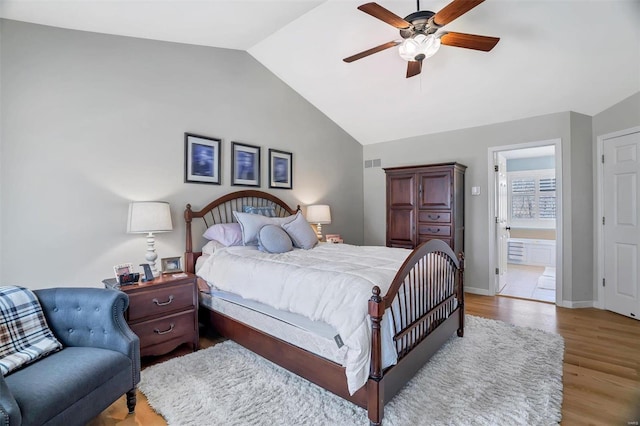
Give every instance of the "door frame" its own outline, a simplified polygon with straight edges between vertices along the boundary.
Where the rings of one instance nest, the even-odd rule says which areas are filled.
[[[543,146],[554,145],[555,151],[556,197],[556,306],[563,306],[563,273],[564,269],[563,250],[563,232],[562,221],[563,223],[562,190],[562,139],[558,138],[548,140],[529,142],[517,144],[496,146],[488,148],[488,196],[489,224],[488,231],[489,253],[489,296],[495,296],[496,292],[496,281],[499,277],[494,273],[498,263],[497,254],[497,247],[495,243],[496,229],[495,219],[496,215],[496,195],[495,191],[496,181],[496,176],[494,170],[494,154],[497,152],[538,147]],[[570,292],[572,289],[566,289]]]
[[[640,126],[635,127],[606,134],[597,136],[596,157],[595,159],[597,171],[596,176],[596,210],[594,220],[594,227],[596,231],[594,249],[597,261],[594,264],[594,296],[597,296],[594,305],[596,308],[605,309],[604,302],[605,295],[604,288],[601,284],[604,277],[604,226],[601,219],[604,215],[604,168],[602,160],[604,153],[604,144],[607,140],[640,132]]]

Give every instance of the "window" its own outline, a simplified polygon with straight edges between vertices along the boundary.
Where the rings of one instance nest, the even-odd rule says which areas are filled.
[[[556,208],[556,182],[554,170],[538,170],[534,171],[508,172],[509,190],[509,220],[511,225],[536,228],[555,228]]]

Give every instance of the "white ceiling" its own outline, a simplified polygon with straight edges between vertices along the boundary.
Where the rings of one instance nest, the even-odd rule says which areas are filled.
[[[349,64],[342,62],[343,58],[399,37],[396,29],[356,9],[364,0],[207,1],[173,0],[67,0],[0,0],[0,17],[66,28],[201,45],[245,50],[364,145],[368,144],[564,111],[594,115],[640,90],[640,0],[488,0],[446,26],[446,30],[501,37],[501,42],[489,53],[445,46],[434,56],[425,61],[422,75],[405,79],[406,64],[393,48]],[[416,2],[395,0],[377,2],[403,18],[416,10]],[[421,0],[421,10],[439,11],[449,0]]]

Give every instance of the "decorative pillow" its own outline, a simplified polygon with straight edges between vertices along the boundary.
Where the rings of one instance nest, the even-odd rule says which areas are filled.
[[[243,213],[257,214],[268,217],[277,217],[275,210],[276,209],[272,206],[255,207],[253,206],[243,206]]]
[[[233,213],[237,221],[241,225],[244,245],[258,245],[258,232],[263,226],[270,225],[282,225],[290,222],[295,219],[295,216],[290,216],[282,218],[272,218],[256,214],[245,213],[234,211]]]
[[[270,253],[282,253],[290,251],[294,248],[293,247],[291,239],[284,229],[277,225],[266,225],[260,229],[258,234],[259,248],[262,251]]]
[[[292,240],[295,247],[301,248],[306,250],[314,247],[318,242],[318,237],[310,225],[301,213],[299,211],[296,215],[294,220],[288,223],[282,225],[283,228]]]
[[[234,246],[243,244],[241,226],[237,223],[227,223],[223,224],[216,224],[208,228],[203,235],[204,238],[217,241],[221,243],[225,246]]]
[[[62,345],[54,336],[47,324],[40,304],[34,293],[25,288],[14,286],[2,286],[0,290],[0,370],[4,376],[21,367],[37,360],[51,353],[62,349]]]

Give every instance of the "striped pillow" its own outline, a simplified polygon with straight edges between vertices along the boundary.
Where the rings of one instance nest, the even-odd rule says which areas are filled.
[[[62,349],[62,345],[54,336],[47,324],[41,306],[34,293],[25,288],[14,286],[0,286],[0,370],[4,376],[21,367],[37,360],[55,351]]]
[[[277,217],[274,206],[267,206],[259,207],[244,205],[243,208],[243,212],[245,213],[256,214],[268,217]]]

